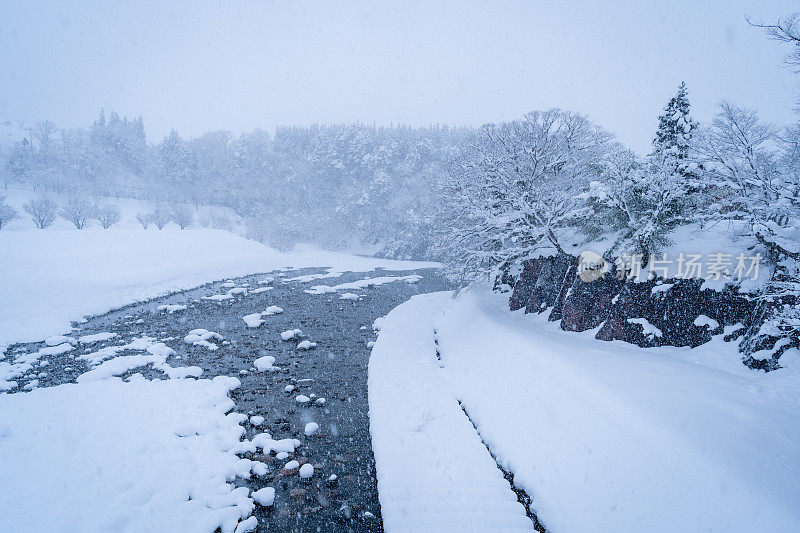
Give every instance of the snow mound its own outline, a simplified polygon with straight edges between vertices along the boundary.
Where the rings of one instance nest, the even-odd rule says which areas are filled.
[[[242,415],[229,412],[234,405],[227,393],[240,384],[235,378],[218,377],[213,380],[123,381],[117,379],[81,384],[67,384],[20,394],[0,396],[0,412],[5,413],[0,429],[0,487],[3,529],[9,531],[167,531],[210,532],[217,528],[232,533],[239,522],[250,516],[254,508],[246,487],[236,489],[231,482],[241,473],[240,458],[229,451],[237,446],[242,435]],[[181,438],[177,431],[188,423],[192,434]]]
[[[272,506],[274,502],[275,496],[275,489],[272,487],[266,487],[252,493],[251,496],[255,502],[262,506],[267,507]]]
[[[263,293],[264,292],[270,291],[274,289],[273,287],[258,287],[260,288],[253,289],[249,291],[250,295]]]
[[[403,281],[409,283],[416,283],[423,278],[417,274],[405,276],[386,276],[370,278],[366,278],[358,281],[331,286],[325,285],[318,285],[314,286],[310,289],[304,290],[305,293],[313,295],[319,295],[332,293],[341,290],[356,290],[385,284],[399,281]]]
[[[303,340],[305,341],[301,341],[297,346],[297,349],[302,350],[309,350],[313,349],[317,347],[317,343],[309,341],[310,340]]]
[[[156,306],[158,311],[166,311],[170,314],[187,309],[187,305],[175,304],[167,304],[163,305]]]
[[[274,364],[276,360],[274,356],[264,356],[255,360],[253,364],[256,369],[261,372],[266,371],[272,370],[274,368]]]
[[[252,314],[246,315],[243,318],[244,321],[249,328],[255,328],[261,325],[266,321],[261,318],[261,313],[256,313]]]
[[[663,333],[659,328],[652,324],[644,318],[628,318],[627,321],[628,323],[637,324],[642,327],[642,332],[645,336],[650,338],[657,337],[662,337]]]
[[[261,314],[263,316],[270,316],[280,314],[281,314],[285,311],[280,307],[275,305],[271,305],[266,308]]]
[[[705,315],[699,315],[693,322],[694,325],[700,327],[707,326],[711,330],[715,330],[719,328],[719,323],[715,320]]]
[[[300,477],[304,479],[308,479],[312,477],[314,473],[314,466],[309,463],[304,463],[299,469],[299,473]]]
[[[204,347],[212,351],[218,349],[218,344],[210,342],[212,340],[221,341],[225,340],[221,335],[215,332],[204,329],[194,329],[187,334],[184,338],[184,342],[187,344]]]
[[[109,340],[117,336],[117,334],[112,332],[100,332],[100,333],[85,335],[78,338],[79,342],[83,344],[92,344]]]
[[[302,331],[299,329],[292,329],[290,330],[282,331],[280,335],[282,340],[287,341],[299,336],[302,335]]]
[[[52,336],[45,339],[45,344],[50,347],[51,347],[67,343],[73,346],[77,345],[77,341],[75,338],[66,336]]]

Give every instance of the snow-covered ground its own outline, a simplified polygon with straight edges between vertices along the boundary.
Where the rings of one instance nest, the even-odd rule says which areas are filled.
[[[718,338],[698,348],[641,349],[621,342],[594,341],[592,333],[566,333],[543,317],[507,311],[507,296],[473,288],[452,302],[441,296],[419,296],[388,315],[370,361],[370,412],[382,507],[387,531],[407,530],[434,509],[441,516],[458,515],[464,501],[445,496],[470,484],[453,485],[453,472],[480,470],[478,458],[464,458],[461,453],[478,435],[462,436],[466,414],[459,429],[454,404],[458,399],[502,467],[513,472],[515,484],[533,497],[532,507],[543,524],[551,531],[795,531],[800,520],[800,381],[797,349],[783,356],[787,368],[766,374],[743,367],[734,346]],[[442,361],[435,361],[434,327]]]
[[[369,271],[379,267],[391,270],[431,267],[436,264],[384,260],[323,251],[301,246],[288,253],[280,253],[258,242],[245,239],[227,231],[197,228],[180,230],[176,227],[144,229],[130,226],[103,230],[98,227],[81,230],[67,228],[43,230],[11,228],[0,230],[0,280],[0,350],[9,343],[40,340],[48,336],[69,331],[71,321],[145,299],[193,287],[216,280],[288,267],[328,267],[331,273],[346,271]]]
[[[369,361],[369,394],[370,425],[384,528],[387,532],[450,531],[532,531],[533,527],[510,487],[444,381],[437,362],[432,321],[449,299],[450,292],[416,296],[394,310],[384,320],[376,323],[381,330]]]
[[[248,417],[230,412],[234,405],[227,392],[239,384],[235,378],[218,377],[213,380],[179,379],[148,381],[140,377],[125,383],[118,378],[35,390],[26,394],[0,395],[0,530],[64,532],[160,531],[210,532],[217,528],[232,533],[240,521],[251,515],[254,506],[246,488],[236,489],[231,483],[237,476],[248,476],[252,462],[241,459],[233,452],[245,430],[240,424]]]

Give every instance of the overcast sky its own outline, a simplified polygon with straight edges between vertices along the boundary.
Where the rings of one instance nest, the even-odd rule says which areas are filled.
[[[557,107],[582,112],[640,152],[648,149],[661,108],[683,79],[688,85],[695,118],[707,123],[722,98],[757,108],[764,118],[781,125],[790,122],[799,98],[800,76],[781,64],[787,49],[745,23],[745,16],[771,22],[800,8],[791,1],[671,1],[644,8],[643,3],[608,0],[600,2],[342,2],[177,2],[45,2],[0,0],[0,117],[29,124],[48,117],[62,127],[86,126],[95,119],[101,106],[128,116],[143,115],[149,142],[157,142],[173,127],[186,137],[217,129],[241,130],[287,124],[345,122],[478,124],[513,119],[530,110]]]

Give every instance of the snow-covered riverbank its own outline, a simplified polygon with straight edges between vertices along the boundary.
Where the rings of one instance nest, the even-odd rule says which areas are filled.
[[[377,268],[403,270],[430,267],[432,263],[392,261],[324,251],[308,247],[299,247],[290,253],[280,253],[258,242],[245,239],[226,231],[209,229],[112,229],[108,230],[96,229],[4,230],[0,235],[0,267],[0,347],[16,342],[28,342],[67,332],[72,321],[142,300],[193,287],[216,280],[268,271],[285,267],[326,267],[336,271],[368,271]]]
[[[619,342],[603,343],[591,338],[592,333],[566,333],[539,316],[507,312],[507,297],[476,289],[465,293],[453,302],[424,296],[405,304],[388,316],[382,327],[393,340],[379,338],[371,361],[370,402],[379,487],[402,480],[403,465],[411,440],[390,453],[381,453],[377,443],[406,440],[413,433],[407,421],[417,417],[431,441],[418,450],[442,450],[450,462],[444,468],[435,454],[422,453],[431,468],[425,472],[428,485],[436,495],[459,489],[451,484],[452,473],[477,468],[448,444],[455,434],[452,416],[438,416],[459,400],[501,466],[514,473],[514,482],[533,498],[532,508],[545,526],[554,531],[754,531],[792,531],[800,521],[800,490],[795,482],[800,476],[800,427],[800,391],[796,351],[785,355],[788,368],[765,374],[740,365],[733,346],[717,339],[697,349],[677,348],[642,349]],[[380,496],[388,519],[393,499],[402,508],[404,524],[414,524],[431,506],[429,494],[413,486],[391,487],[390,495],[405,493],[405,500]],[[386,408],[386,393],[423,388],[422,381],[438,389],[416,401],[399,399]],[[392,377],[374,375],[393,360]],[[438,513],[447,514],[448,499],[440,499]],[[410,347],[396,341],[411,337],[419,339]],[[434,328],[441,360],[435,361]],[[423,412],[432,413],[423,422]]]

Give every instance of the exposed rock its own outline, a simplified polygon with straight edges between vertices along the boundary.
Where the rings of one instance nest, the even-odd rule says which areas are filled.
[[[303,488],[294,488],[289,491],[289,493],[290,497],[296,499],[304,499],[307,493],[307,490]]]
[[[725,337],[727,341],[744,334],[757,317],[753,300],[729,289],[721,291],[701,290],[702,280],[673,279],[638,282],[618,280],[613,271],[596,280],[585,282],[577,276],[577,258],[562,254],[556,256],[533,259],[524,261],[519,276],[513,277],[506,268],[505,283],[513,279],[514,287],[508,303],[511,311],[525,307],[525,312],[541,312],[552,307],[548,320],[561,320],[561,328],[567,331],[583,331],[600,327],[595,337],[600,340],[621,340],[644,347],[667,345],[695,347],[709,341],[712,335],[721,334],[726,326],[741,324],[743,328]],[[701,314],[717,324],[715,329],[694,322]]]

